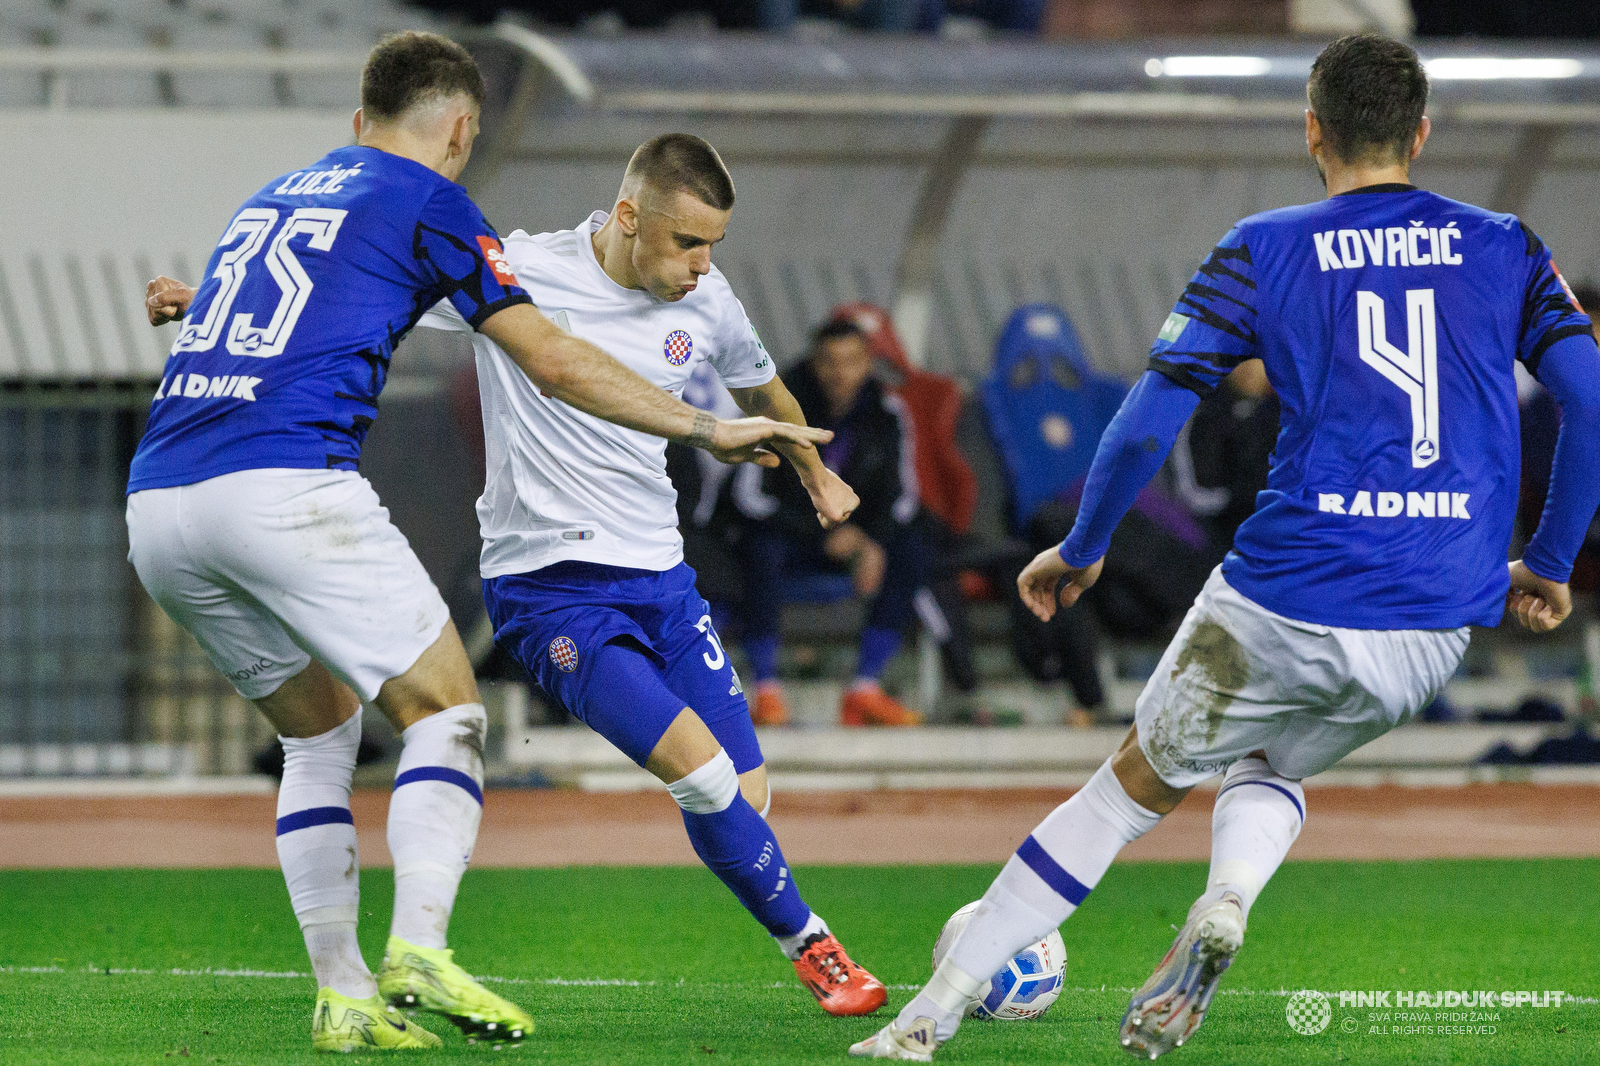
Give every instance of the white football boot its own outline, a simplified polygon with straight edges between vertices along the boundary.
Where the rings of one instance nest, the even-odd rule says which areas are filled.
[[[1240,900],[1231,892],[1202,909],[1192,909],[1175,942],[1145,984],[1133,995],[1118,1032],[1121,1046],[1130,1053],[1154,1059],[1184,1044],[1199,1028],[1222,975],[1230,965],[1242,945],[1246,925]]]
[[[935,1034],[935,1021],[927,1017],[918,1017],[908,1029],[900,1029],[891,1023],[869,1037],[852,1045],[849,1050],[850,1056],[923,1062],[931,1062],[933,1053],[940,1044]]]

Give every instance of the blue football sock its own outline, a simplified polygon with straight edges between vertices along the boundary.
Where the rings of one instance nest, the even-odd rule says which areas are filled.
[[[776,635],[752,635],[745,636],[743,643],[744,649],[751,662],[756,681],[760,682],[776,680],[778,675],[777,666],[779,639]]]
[[[878,679],[882,674],[888,662],[898,650],[902,639],[899,630],[869,626],[862,630],[860,642],[858,667],[856,673],[858,679]]]
[[[804,928],[811,914],[799,893],[771,828],[740,794],[724,811],[708,814],[682,813],[686,828],[697,855],[737,897],[763,927],[773,936],[792,936]]]

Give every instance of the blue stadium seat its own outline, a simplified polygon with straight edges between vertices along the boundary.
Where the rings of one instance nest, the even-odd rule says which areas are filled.
[[[790,574],[781,576],[777,591],[784,603],[807,603],[824,604],[838,602],[855,598],[853,579],[848,575],[821,573]]]
[[[1075,329],[1065,313],[1054,304],[1034,303],[1019,307],[1008,319],[997,342],[993,366],[981,385],[982,404],[1008,482],[1013,530],[1022,531],[1041,505],[1063,492],[1087,473],[1101,434],[1118,409],[1127,390],[1122,382],[1093,371]]]

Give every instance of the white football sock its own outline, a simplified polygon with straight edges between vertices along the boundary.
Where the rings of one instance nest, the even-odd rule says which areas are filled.
[[[487,718],[481,704],[462,704],[428,716],[402,732],[404,744],[388,815],[387,841],[395,863],[395,899],[391,934],[419,947],[444,948],[455,897],[475,844],[482,813],[483,747]]]
[[[1304,823],[1305,797],[1301,783],[1277,775],[1263,758],[1248,757],[1233,764],[1227,772],[1215,802],[1213,817],[1213,850],[1207,888],[1197,906],[1220,899],[1226,891],[1239,896],[1246,919],[1256,898],[1284,859]]]
[[[319,988],[328,988],[355,999],[365,999],[379,994],[376,983],[360,952],[356,935],[357,923],[353,915],[346,920],[339,917],[334,908],[324,909],[333,920],[303,925],[303,933]]]
[[[991,885],[943,963],[981,983],[1000,970],[1015,953],[1057,928],[1088,895],[1122,847],[1156,826],[1162,817],[1132,801],[1117,778],[1108,759],[1081,790],[1050,814],[1023,843]],[[905,1029],[919,1016],[934,1017],[938,1039],[945,1040],[959,1026],[961,1011],[930,997],[931,983],[900,1012],[896,1025]]]
[[[823,919],[813,911],[805,926],[797,933],[791,936],[777,936],[773,938],[789,961],[797,961],[801,957],[807,940],[816,934],[829,935],[831,931]]]
[[[359,895],[359,869],[356,834],[350,811],[351,781],[361,734],[361,716],[359,711],[346,722],[324,734],[309,738],[280,737],[286,754],[277,807],[277,849],[294,911],[302,928],[318,985],[355,998],[377,995],[377,986],[362,958],[356,936]]]
[[[948,955],[940,964],[931,979],[896,1017],[894,1027],[903,1030],[911,1028],[917,1019],[925,1017],[933,1019],[935,1024],[935,1039],[941,1043],[950,1039],[958,1028],[968,1004],[978,997],[980,990],[988,983],[988,977],[979,978],[966,973]]]

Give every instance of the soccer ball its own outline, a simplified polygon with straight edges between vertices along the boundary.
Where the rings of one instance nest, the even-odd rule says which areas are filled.
[[[1059,931],[1053,929],[1044,939],[1021,950],[980,991],[980,996],[966,1010],[967,1017],[1007,1020],[1028,1020],[1041,1016],[1058,997],[1062,987],[1066,953]],[[932,963],[935,971],[968,922],[981,901],[974,901],[955,912],[941,930],[933,950]]]

